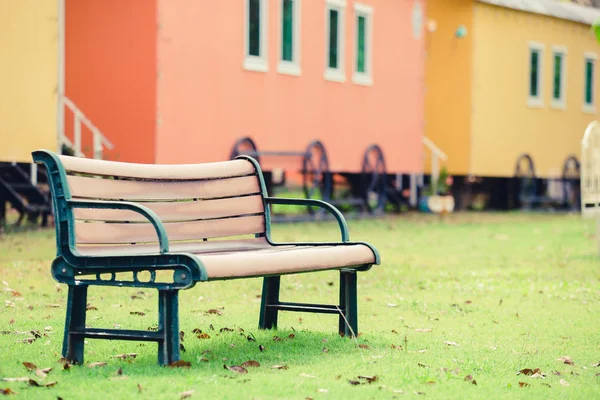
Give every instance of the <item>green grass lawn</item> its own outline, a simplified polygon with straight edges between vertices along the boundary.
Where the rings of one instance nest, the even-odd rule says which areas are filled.
[[[383,264],[359,275],[359,339],[338,338],[336,316],[280,313],[279,331],[257,331],[261,281],[256,279],[201,284],[180,294],[181,328],[185,333],[183,359],[192,363],[190,368],[162,368],[156,365],[157,348],[153,343],[87,341],[84,366],[63,370],[60,362],[66,287],[55,284],[48,270],[55,250],[54,230],[13,233],[0,238],[0,332],[0,378],[31,378],[41,385],[56,382],[52,387],[34,387],[26,381],[0,381],[0,388],[17,392],[13,398],[57,399],[94,398],[130,399],[135,398],[179,399],[188,390],[192,398],[280,399],[419,398],[462,399],[523,398],[600,398],[600,354],[600,271],[594,236],[595,224],[576,215],[462,214],[440,218],[412,214],[380,220],[349,221],[352,239],[370,241],[381,251]],[[93,327],[146,329],[156,325],[157,293],[149,290],[90,288],[88,324]],[[337,275],[335,271],[283,277],[281,300],[332,303],[337,299]],[[274,232],[279,240],[325,240],[338,238],[336,223],[277,225]],[[223,368],[251,360],[260,363],[243,374]],[[44,379],[22,363],[30,362],[41,368],[53,368]],[[517,373],[526,368],[542,370],[535,377]],[[137,353],[137,357],[129,359],[114,358],[123,353]],[[197,328],[210,337],[201,339],[192,331]],[[93,362],[106,362],[105,366],[88,367]],[[211,309],[221,310],[221,315],[205,312]],[[572,364],[559,360],[568,356]]]

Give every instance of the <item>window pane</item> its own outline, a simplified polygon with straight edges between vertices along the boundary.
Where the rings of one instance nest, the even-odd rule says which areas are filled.
[[[283,10],[282,33],[282,59],[286,61],[293,61],[293,0],[283,0]]]
[[[531,51],[530,70],[531,70],[530,77],[530,96],[534,97],[538,97],[538,74],[539,52],[537,51]]]
[[[260,56],[260,0],[249,0],[249,19],[248,23],[249,29],[248,36],[249,34],[249,54],[255,56]]]
[[[366,20],[364,16],[358,16],[358,29],[357,36],[358,34],[357,41],[358,41],[357,46],[358,46],[357,51],[358,58],[357,59],[357,71],[365,73],[365,45],[366,47],[365,39],[365,28]]]
[[[586,81],[585,88],[585,103],[589,105],[593,104],[593,74],[594,64],[592,60],[586,60],[585,83]]]
[[[562,62],[562,54],[554,54],[554,68],[553,91],[553,98],[557,100],[561,99],[561,82],[562,76],[561,78]]]
[[[338,10],[329,10],[329,37],[328,66],[331,68],[338,68]]]

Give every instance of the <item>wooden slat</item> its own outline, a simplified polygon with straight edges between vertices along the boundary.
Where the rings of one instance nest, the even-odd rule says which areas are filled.
[[[255,173],[254,165],[246,160],[236,160],[220,162],[195,164],[143,164],[109,161],[66,156],[60,156],[60,160],[66,170],[95,175],[116,176],[144,179],[164,179],[181,180],[210,179],[250,175]]]
[[[165,224],[169,240],[191,240],[205,238],[222,237],[265,232],[264,216],[251,216],[216,220],[169,223]],[[152,224],[138,223],[128,223],[76,222],[75,230],[77,244],[109,244],[155,242],[159,240]]]
[[[258,178],[254,176],[238,177],[215,180],[193,181],[144,181],[118,180],[82,177],[78,176],[69,176],[68,179],[71,195],[76,198],[133,200],[179,200],[197,198],[206,199],[224,197],[230,197],[260,192]]]
[[[213,240],[198,242],[178,242],[170,244],[170,253],[180,253],[182,252],[199,254],[238,251],[245,251],[274,248],[262,236],[261,238],[226,240]],[[77,250],[83,255],[88,256],[112,256],[125,254],[130,255],[156,254],[160,251],[157,244],[141,244],[137,245],[125,244],[123,245],[112,245],[106,246],[92,245],[78,246]]]
[[[264,210],[261,195],[250,196],[212,200],[172,202],[143,203],[143,205],[151,209],[158,214],[163,222],[174,221],[185,221],[214,218],[220,218],[249,214],[262,213]],[[149,221],[145,217],[138,213],[128,210],[94,209],[74,209],[75,218],[79,220],[122,222],[130,221],[135,222],[145,222]]]

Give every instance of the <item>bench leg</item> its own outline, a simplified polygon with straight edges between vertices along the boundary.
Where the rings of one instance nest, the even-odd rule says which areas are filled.
[[[263,281],[263,287],[261,299],[261,304],[259,322],[259,329],[271,329],[277,327],[278,311],[276,308],[270,308],[267,306],[279,303],[280,281],[280,276],[274,276],[272,277],[265,277]]]
[[[343,311],[343,316],[339,315],[339,334],[345,337],[351,337],[354,335],[358,335],[358,319],[357,296],[357,275],[356,271],[341,271],[340,276],[340,307]]]
[[[159,297],[158,326],[159,332],[163,332],[163,338],[158,345],[158,361],[159,365],[165,365],[180,360],[180,343],[179,330],[178,307],[178,290],[159,290]]]
[[[72,335],[73,331],[81,330],[85,328],[87,297],[87,285],[69,285],[64,337],[62,354],[70,363],[82,365],[84,360],[84,342],[85,338],[81,335]]]

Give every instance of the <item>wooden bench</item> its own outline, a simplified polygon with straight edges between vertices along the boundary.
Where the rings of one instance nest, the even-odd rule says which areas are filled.
[[[123,163],[58,155],[50,151],[40,150],[32,153],[34,161],[44,165],[48,173],[55,216],[57,256],[52,264],[52,274],[57,281],[69,285],[62,356],[74,363],[83,364],[85,338],[154,341],[158,343],[158,363],[164,365],[179,360],[179,343],[178,290],[192,288],[197,282],[256,277],[264,277],[259,320],[259,329],[276,328],[278,311],[294,311],[339,314],[339,333],[348,337],[358,334],[357,300],[357,271],[365,271],[381,262],[377,250],[367,243],[349,241],[347,225],[341,213],[328,203],[315,200],[272,198],[267,196],[262,173],[258,164],[252,157],[242,156],[230,161],[200,164],[166,165]],[[158,331],[85,328],[88,285],[123,287],[154,288],[158,290]],[[270,204],[319,206],[327,210],[337,219],[341,232],[341,242],[293,243],[277,243],[272,240],[270,230]],[[339,305],[288,303],[279,300],[280,275],[334,269],[340,270]]]

